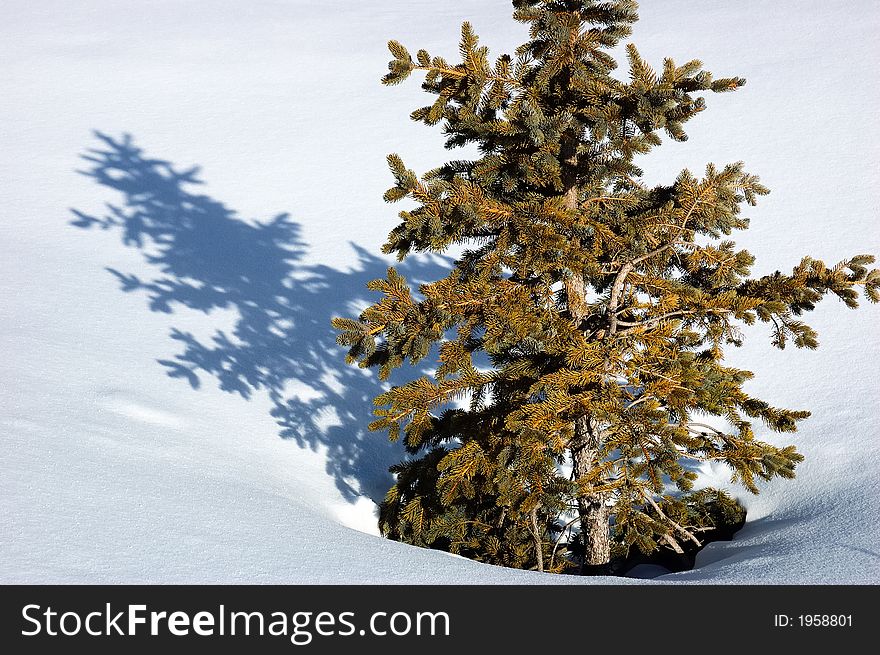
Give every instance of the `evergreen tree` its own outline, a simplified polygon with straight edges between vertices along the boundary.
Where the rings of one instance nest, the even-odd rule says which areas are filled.
[[[695,462],[725,462],[736,481],[755,494],[760,480],[792,477],[801,458],[793,446],[779,447],[756,438],[754,421],[773,431],[790,432],[810,413],[774,407],[742,390],[752,373],[722,364],[725,346],[741,344],[741,326],[761,321],[771,325],[773,346],[817,347],[817,334],[799,318],[829,292],[856,308],[859,287],[872,302],[880,300],[880,272],[866,268],[874,258],[861,254],[831,267],[807,256],[790,272],[749,278],[754,257],[727,237],[749,225],[740,208],[769,191],[739,163],[707,167],[702,177],[684,170],[669,185],[646,186],[635,160],[661,143],[660,133],[684,142],[684,124],[706,108],[704,94],[734,91],[746,82],[739,77],[715,78],[696,60],[679,65],[668,59],[655,71],[629,43],[626,82],[611,76],[617,64],[608,51],[629,35],[638,11],[634,0],[514,0],[514,18],[530,26],[530,40],[492,63],[468,22],[463,24],[457,65],[420,49],[414,57],[396,40],[388,44],[393,57],[383,83],[394,86],[419,71],[434,102],[411,113],[414,121],[442,125],[448,149],[476,143],[480,158],[450,161],[420,177],[393,154],[387,158],[396,183],[385,195],[386,201],[414,200],[383,248],[401,260],[414,251],[442,253],[459,244],[465,248],[447,277],[413,290],[394,268],[368,286],[383,296],[356,319],[335,318],[339,341],[361,367],[377,367],[381,379],[405,362],[418,363],[440,346],[436,376],[416,379],[379,395],[372,428],[404,440],[411,457],[392,469],[398,477],[381,507],[380,529],[391,538],[508,566],[562,572],[578,551],[582,567],[601,573],[615,554],[700,543],[701,532],[737,512],[736,501],[718,489],[695,489]],[[724,418],[730,429],[720,430],[693,420],[701,414]]]

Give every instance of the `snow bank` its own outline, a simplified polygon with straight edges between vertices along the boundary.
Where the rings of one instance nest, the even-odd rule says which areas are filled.
[[[363,285],[388,265],[377,253],[397,211],[380,201],[389,180],[383,158],[395,150],[417,171],[435,166],[444,156],[441,136],[406,120],[410,110],[424,102],[416,83],[388,90],[377,84],[388,58],[384,43],[390,38],[454,57],[460,20],[468,18],[495,54],[524,39],[505,2],[339,2],[331,12],[314,2],[145,2],[9,0],[0,7],[0,56],[3,60],[0,151],[0,438],[0,546],[3,582],[555,583],[596,582],[499,569],[382,540],[375,535],[374,506],[401,451],[365,431],[372,396],[381,388],[374,378],[344,365],[329,326],[330,316],[355,313],[368,299]],[[709,98],[709,111],[691,124],[689,143],[666,145],[645,162],[650,179],[669,180],[682,168],[742,159],[774,192],[750,213],[754,227],[739,240],[758,257],[756,274],[792,267],[806,253],[831,261],[860,252],[880,253],[874,196],[880,147],[874,138],[878,92],[872,81],[880,14],[874,2],[694,3],[644,1],[634,40],[648,60],[701,58],[714,73],[744,75],[750,83],[737,94]],[[750,521],[733,542],[707,546],[692,572],[664,576],[657,581],[725,583],[876,583],[880,572],[878,474],[877,307],[851,313],[831,299],[810,317],[823,343],[818,352],[773,351],[760,327],[729,361],[757,372],[750,391],[776,404],[814,411],[794,439],[807,458],[794,482],[778,481],[747,503]],[[412,278],[430,277],[442,263],[429,260],[409,265]],[[91,147],[105,150],[96,163],[79,158]],[[128,244],[106,218],[126,221]],[[706,470],[707,477],[725,483],[724,471]]]

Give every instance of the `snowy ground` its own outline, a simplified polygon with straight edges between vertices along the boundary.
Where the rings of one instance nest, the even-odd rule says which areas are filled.
[[[495,54],[524,39],[506,0],[422,0],[313,2],[303,1],[164,0],[157,2],[6,0],[0,7],[0,459],[0,547],[3,582],[158,582],[525,583],[596,582],[499,569],[377,538],[372,503],[388,485],[387,467],[400,453],[380,436],[364,433],[376,380],[344,365],[328,323],[332,315],[351,314],[367,300],[364,285],[387,265],[376,253],[396,217],[380,196],[390,183],[383,157],[394,150],[419,171],[443,159],[440,135],[406,119],[422,101],[417,82],[387,90],[377,83],[386,66],[388,38],[455,57],[460,19],[470,19]],[[652,180],[671,180],[679,169],[742,159],[774,192],[749,214],[754,227],[739,240],[758,257],[756,274],[790,268],[806,253],[830,261],[861,252],[880,254],[876,65],[880,7],[871,0],[827,3],[816,0],[701,2],[644,0],[634,39],[648,60],[701,58],[717,75],[744,75],[749,85],[734,95],[709,97],[709,110],[691,124],[689,143],[663,146],[645,165]],[[823,342],[819,352],[774,351],[760,326],[730,361],[758,373],[750,390],[775,404],[814,411],[794,438],[807,459],[794,482],[776,481],[760,497],[744,497],[750,521],[733,542],[712,545],[700,554],[697,569],[657,581],[724,583],[877,583],[880,579],[880,490],[878,486],[878,307],[851,313],[831,299],[810,317]],[[130,219],[127,235],[105,221],[110,203]],[[411,279],[438,274],[438,261],[409,265]],[[91,148],[104,150],[94,161],[80,159]],[[184,173],[200,166],[198,187]],[[724,471],[705,472],[723,485]]]

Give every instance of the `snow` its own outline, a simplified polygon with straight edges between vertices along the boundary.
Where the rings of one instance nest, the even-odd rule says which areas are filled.
[[[2,581],[8,583],[236,582],[321,583],[577,583],[646,581],[572,578],[500,569],[378,538],[373,513],[401,449],[366,431],[371,399],[382,387],[371,374],[345,365],[328,323],[333,315],[352,315],[369,300],[365,282],[384,273],[379,247],[397,218],[380,197],[391,181],[383,159],[394,150],[416,171],[431,168],[444,158],[441,135],[408,121],[409,111],[425,102],[416,81],[390,89],[381,87],[389,39],[455,57],[460,20],[469,19],[495,54],[524,40],[506,1],[337,1],[333,9],[301,0],[250,3],[200,0],[148,2],[8,0],[0,6],[0,208],[0,470]],[[728,2],[644,1],[633,40],[648,60],[701,58],[716,75],[742,75],[749,84],[736,94],[709,97],[709,110],[689,125],[690,142],[665,145],[643,162],[650,180],[670,180],[680,169],[743,159],[773,192],[749,213],[753,227],[738,240],[758,257],[755,274],[790,268],[806,253],[830,262],[861,252],[880,254],[877,220],[877,85],[873,85],[880,7],[870,0],[836,3],[801,0]],[[880,359],[877,306],[851,312],[830,299],[808,318],[821,334],[819,351],[772,350],[766,328],[750,328],[745,348],[730,353],[730,362],[757,372],[748,390],[775,404],[814,412],[797,435],[761,435],[778,443],[796,442],[806,457],[794,482],[775,481],[757,498],[740,493],[750,520],[732,542],[707,546],[693,571],[656,577],[653,583],[878,583],[880,514],[877,364]],[[97,129],[121,145],[127,133],[144,158],[165,160],[178,174],[198,165],[200,186],[154,179],[120,191],[118,179],[98,179],[81,154],[108,146],[92,133]],[[105,218],[108,205],[146,212],[161,243],[123,244],[119,228],[76,228],[77,214]],[[429,259],[406,266],[412,280],[437,274],[443,262]],[[144,161],[126,164],[129,175],[171,170]],[[726,485],[724,470],[705,470],[707,479]]]

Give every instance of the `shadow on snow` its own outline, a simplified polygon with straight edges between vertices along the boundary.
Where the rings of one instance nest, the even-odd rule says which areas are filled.
[[[179,170],[170,162],[147,158],[128,135],[118,140],[97,132],[102,145],[83,156],[89,167],[81,173],[122,195],[122,204],[108,204],[105,215],[95,217],[73,209],[75,227],[119,230],[123,245],[139,249],[156,274],[147,279],[109,268],[123,291],[145,293],[152,311],[174,313],[180,306],[207,314],[218,309],[235,310],[235,327],[228,333],[218,328],[209,342],[176,328],[169,334],[177,353],[158,360],[171,377],[187,381],[196,390],[204,378],[214,378],[221,389],[249,400],[257,391],[269,394],[281,437],[295,440],[301,447],[327,448],[327,470],[347,499],[363,493],[378,502],[393,482],[387,467],[403,458],[403,447],[389,443],[384,434],[365,431],[371,417],[372,399],[384,389],[374,374],[347,364],[329,321],[334,316],[354,316],[368,301],[367,281],[385,276],[388,263],[353,244],[357,260],[353,271],[341,271],[324,265],[304,264],[307,245],[300,237],[300,226],[284,213],[264,222],[243,220],[218,200],[197,193],[198,168]],[[437,260],[410,258],[397,268],[414,284],[442,277],[444,270]]]

